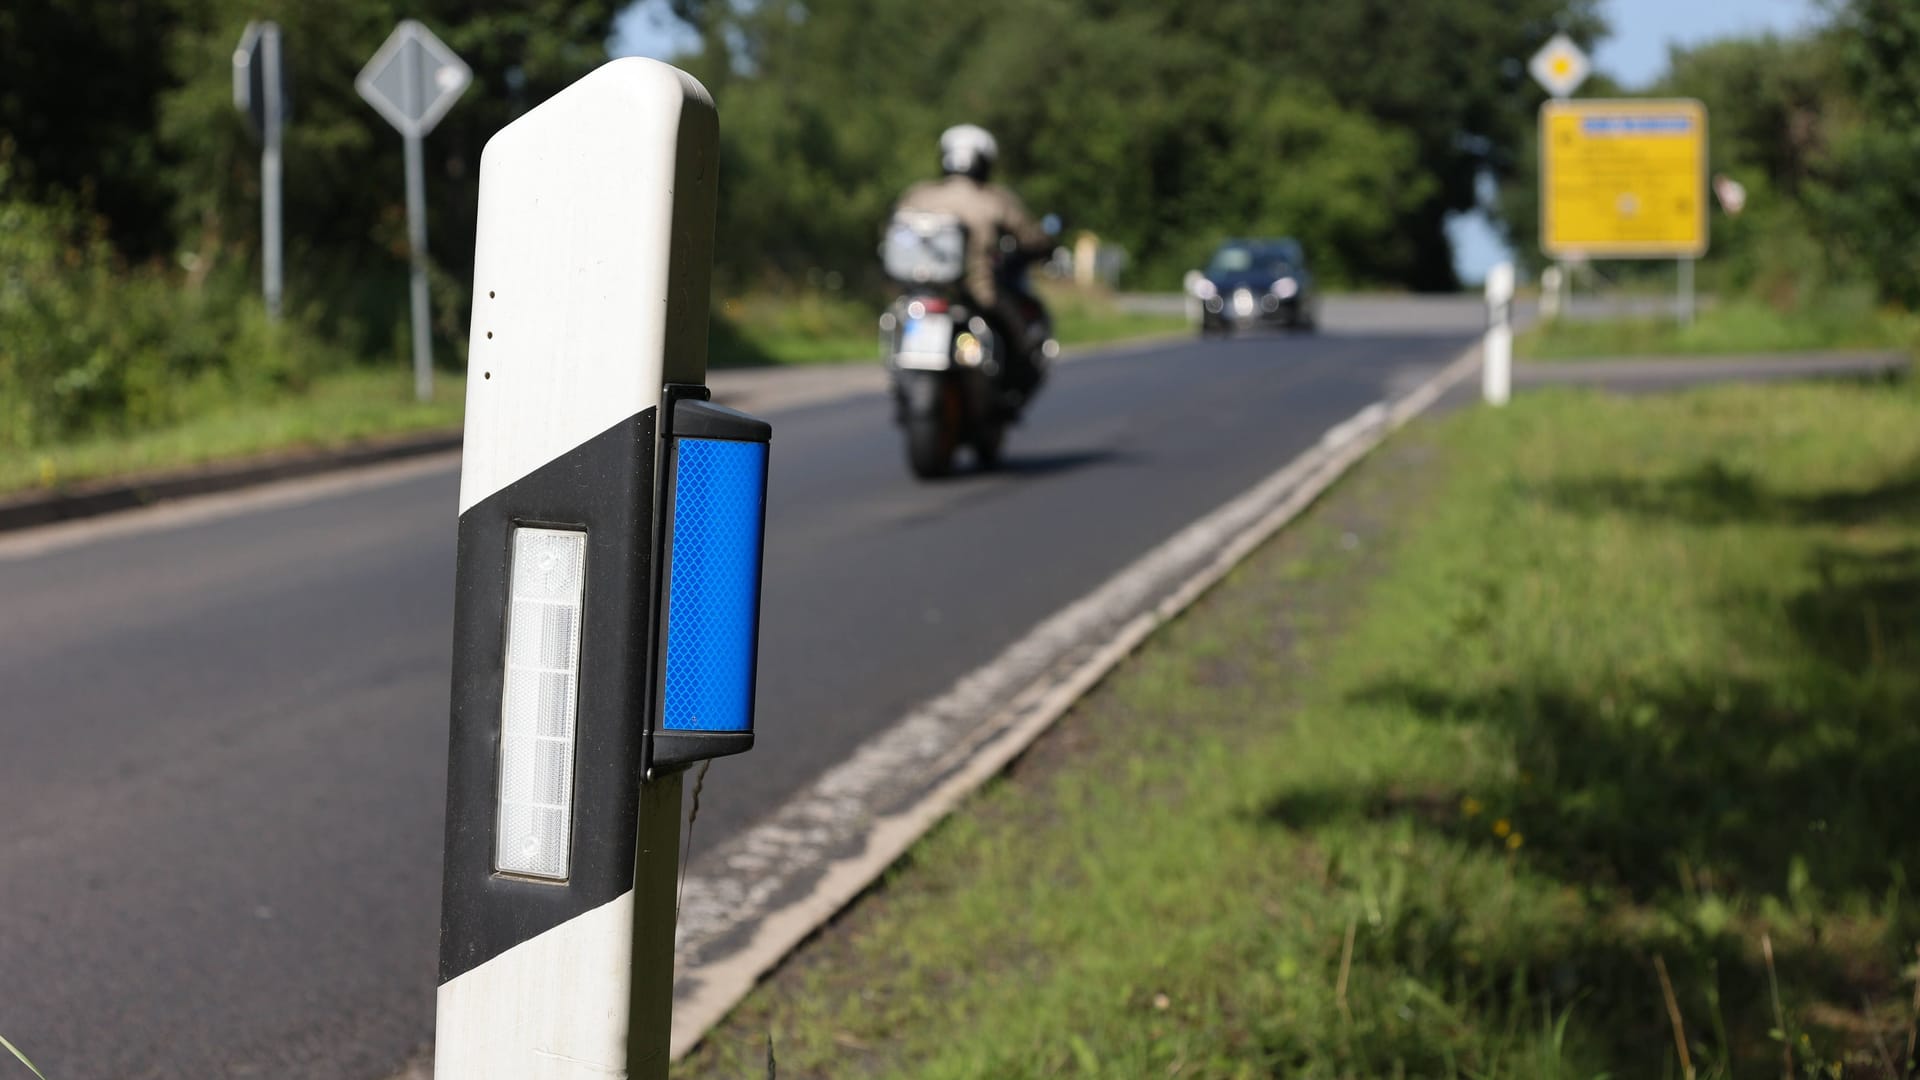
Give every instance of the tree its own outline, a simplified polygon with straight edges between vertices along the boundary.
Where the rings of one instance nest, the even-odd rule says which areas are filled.
[[[75,194],[108,222],[114,242],[137,259],[165,251],[169,245],[168,192],[153,180],[161,164],[156,133],[156,95],[171,82],[164,43],[180,22],[176,11],[164,3],[127,3],[122,0],[65,0],[0,5],[0,152],[9,156],[17,185],[26,194],[46,201],[58,194]]]
[[[466,0],[403,4],[381,0],[316,5],[280,0],[174,0],[183,16],[169,42],[174,82],[161,96],[161,140],[172,166],[166,174],[176,233],[207,275],[216,261],[250,260],[258,249],[258,156],[231,104],[228,57],[249,17],[278,20],[293,78],[294,116],[286,130],[283,162],[290,301],[317,306],[330,329],[366,350],[394,347],[403,301],[407,251],[401,138],[354,92],[353,78],[403,16],[421,19],[473,68],[474,83],[424,143],[438,333],[453,342],[462,342],[471,264],[479,156],[486,139],[511,119],[601,63],[619,0],[517,0],[489,3]]]
[[[1358,280],[1437,288],[1453,285],[1445,218],[1475,205],[1478,177],[1509,175],[1539,96],[1526,80],[1523,60],[1558,27],[1590,41],[1601,29],[1593,0],[1514,0],[1496,7],[1473,0],[1301,0],[1282,15],[1260,0],[1223,0],[1209,5],[1117,3],[1112,0],[983,0],[928,18],[922,4],[905,0],[769,4],[677,0],[673,8],[698,28],[704,52],[690,62],[717,95],[727,153],[722,195],[723,247],[791,274],[795,262],[871,263],[872,239],[892,193],[931,168],[933,138],[945,124],[967,120],[990,126],[1001,138],[1006,172],[1036,204],[1126,245],[1150,276],[1171,281],[1209,237],[1273,227],[1335,235],[1337,271]],[[1353,198],[1339,204],[1339,226],[1324,228],[1299,193],[1338,194],[1365,189],[1377,200],[1360,216]],[[743,260],[727,268],[735,279],[757,271]],[[1369,177],[1355,189],[1321,177]],[[1381,169],[1398,170],[1393,183],[1372,183]]]
[[[1920,305],[1920,250],[1912,241],[1920,227],[1920,127],[1920,8],[1905,0],[1853,0],[1837,17],[1834,37],[1850,86],[1858,96],[1858,121],[1836,139],[1830,176],[1815,200],[1838,247],[1870,277],[1885,296],[1910,306]]]

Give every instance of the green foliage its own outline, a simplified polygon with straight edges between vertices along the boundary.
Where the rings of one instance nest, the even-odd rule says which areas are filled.
[[[1757,296],[1777,311],[1819,314],[1812,309],[1831,287],[1857,275],[1831,258],[1818,206],[1834,145],[1851,123],[1852,108],[1839,65],[1834,32],[1790,38],[1768,36],[1720,41],[1673,53],[1668,74],[1650,91],[1656,95],[1697,98],[1709,106],[1709,157],[1713,173],[1739,181],[1747,190],[1747,207],[1738,217],[1715,210],[1710,214],[1712,255],[1703,266],[1702,285],[1715,292]]]
[[[437,333],[455,348],[464,344],[478,161],[484,141],[507,122],[605,60],[605,44],[622,0],[554,0],[296,3],[291,0],[159,0],[141,5],[82,0],[75,3],[12,5],[0,12],[0,60],[7,72],[0,98],[0,134],[14,143],[18,194],[42,202],[66,201],[103,220],[102,233],[121,255],[137,262],[156,256],[182,264],[192,285],[224,273],[246,276],[259,248],[259,155],[231,101],[231,52],[249,19],[275,19],[282,28],[294,108],[283,146],[288,297],[313,309],[325,333],[360,352],[386,352],[405,307],[406,237],[401,139],[354,92],[353,78],[401,17],[416,17],[431,26],[474,69],[474,85],[425,142],[430,244],[439,283]]]
[[[1837,0],[1826,24],[1799,35],[1734,38],[1671,51],[1668,72],[1646,92],[1647,96],[1696,98],[1708,106],[1710,171],[1740,182],[1748,192],[1745,210],[1736,217],[1711,204],[1711,253],[1700,268],[1700,285],[1709,292],[1757,299],[1782,317],[1822,317],[1836,297],[1847,298],[1863,285],[1883,300],[1912,307],[1920,303],[1920,256],[1906,238],[1920,231],[1920,188],[1908,181],[1920,168],[1920,9],[1902,0]],[[1537,262],[1537,149],[1530,135],[1521,145],[1520,181],[1503,188],[1500,206],[1509,238],[1523,262]],[[1667,263],[1610,266],[1610,273],[1630,279],[1671,273]],[[1590,85],[1581,96],[1634,96],[1604,85]]]
[[[299,388],[317,370],[341,363],[341,357],[295,325],[271,326],[256,302],[235,298],[240,290],[223,281],[222,287],[181,288],[170,276],[154,268],[128,270],[108,243],[102,224],[60,204],[35,204],[18,197],[0,158],[0,325],[0,448],[20,450],[82,435],[135,431],[164,424],[215,401]]]
[[[1060,283],[1041,282],[1036,288],[1048,308],[1056,338],[1068,349],[1130,338],[1192,333],[1192,325],[1184,314],[1172,315],[1127,311],[1118,307],[1109,293],[1099,288],[1086,288]]]
[[[1911,240],[1920,228],[1920,196],[1910,179],[1920,175],[1920,131],[1864,127],[1851,133],[1841,144],[1836,155],[1833,186],[1821,203],[1841,251],[1891,298],[1909,306],[1920,306],[1920,251]]]
[[[1904,1049],[1917,922],[1906,877],[1920,857],[1919,811],[1920,705],[1920,400],[1908,383],[1723,388],[1654,398],[1548,391],[1408,430],[1109,677],[1012,771],[915,848],[909,861],[767,980],[681,1067],[688,1076],[742,1076],[771,1036],[799,1075],[1569,1078],[1681,1076],[1655,958],[1668,976],[1698,1077],[1893,1077]]]
[[[1831,181],[1819,200],[1838,244],[1890,298],[1920,307],[1920,254],[1908,239],[1920,232],[1920,188],[1912,180],[1920,171],[1920,9],[1904,0],[1854,0],[1841,14],[1834,31],[1842,63],[1858,98],[1859,122],[1835,147]]]
[[[1748,354],[1858,349],[1920,351],[1920,317],[1880,306],[1868,285],[1824,286],[1811,293],[1782,294],[1771,297],[1739,293],[1701,311],[1691,323],[1682,327],[1669,318],[1563,319],[1529,328],[1516,338],[1516,352],[1525,359],[1534,360]]]
[[[10,165],[14,185],[29,198],[82,197],[111,223],[111,240],[124,252],[138,259],[170,250],[170,190],[156,181],[162,153],[157,131],[156,97],[169,80],[165,42],[180,20],[170,2],[129,3],[124,0],[61,0],[0,5],[0,142],[13,141],[17,153]]]
[[[763,292],[716,300],[709,345],[709,364],[716,367],[740,367],[803,363],[843,363],[876,358],[879,337],[874,306],[826,291],[812,290],[781,294]]]
[[[736,280],[773,272],[791,278],[820,267],[870,280],[877,226],[900,189],[935,168],[934,138],[948,124],[967,120],[987,125],[1001,139],[1005,174],[1039,212],[1052,211],[1131,250],[1138,283],[1168,285],[1222,236],[1274,230],[1299,234],[1336,280],[1443,288],[1453,282],[1444,218],[1475,205],[1474,178],[1485,169],[1504,175],[1537,95],[1526,89],[1523,59],[1558,25],[1590,40],[1600,28],[1590,0],[1523,0],[1493,8],[1465,0],[1408,5],[1387,0],[1312,0],[1277,18],[1268,4],[1239,0],[1206,6],[1116,5],[1088,0],[997,0],[931,16],[912,0],[859,0],[817,6],[684,2],[674,6],[702,32],[703,54],[685,60],[714,92],[723,117],[722,273]]]
[[[387,353],[404,314],[407,247],[401,138],[353,90],[354,77],[402,17],[422,20],[473,68],[474,83],[424,143],[430,250],[436,274],[436,333],[452,356],[464,347],[479,159],[484,142],[499,128],[606,59],[605,46],[620,0],[514,0],[505,4],[450,0],[406,4],[383,0],[320,4],[274,0],[169,0],[179,13],[177,28],[160,45],[170,60],[171,81],[157,91],[166,168],[160,179],[170,194],[176,236],[194,273],[205,274],[229,263],[249,265],[259,245],[259,155],[231,101],[230,52],[250,18],[279,21],[292,78],[295,113],[285,132],[284,175],[288,294],[298,302],[317,301],[326,332],[362,353]]]
[[[411,373],[401,365],[382,370],[354,367],[315,374],[300,392],[209,400],[174,422],[145,430],[84,436],[38,446],[27,452],[0,454],[0,492],[56,488],[89,481],[179,469],[222,460],[293,451],[336,448],[414,432],[455,430],[460,426],[464,402],[464,379],[454,373],[437,376],[434,400],[423,403],[414,399]]]

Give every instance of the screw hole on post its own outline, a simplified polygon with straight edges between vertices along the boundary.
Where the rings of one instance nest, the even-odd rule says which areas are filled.
[[[487,331],[486,334],[487,339],[491,340],[494,336],[493,331]]]
[[[490,290],[488,294],[490,299],[495,298],[496,294],[495,291]]]
[[[490,371],[483,373],[483,379],[490,380],[491,376]]]

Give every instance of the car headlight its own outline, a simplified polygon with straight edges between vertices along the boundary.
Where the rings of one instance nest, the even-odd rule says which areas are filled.
[[[1277,297],[1284,300],[1295,296],[1299,290],[1299,286],[1297,280],[1291,277],[1280,277],[1274,283],[1271,291]]]
[[[1195,281],[1193,288],[1194,295],[1201,300],[1212,299],[1218,295],[1218,289],[1209,279],[1201,278]]]

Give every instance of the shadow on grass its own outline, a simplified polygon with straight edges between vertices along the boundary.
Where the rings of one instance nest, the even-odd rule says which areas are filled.
[[[1584,1010],[1583,1028],[1600,1032],[1617,1075],[1645,1075],[1670,1035],[1650,963],[1656,953],[1670,966],[1690,1028],[1735,1075],[1779,1071],[1780,1055],[1758,938],[1770,926],[1787,1007],[1837,1055],[1851,1055],[1846,1076],[1887,1076],[1876,1052],[1890,1039],[1903,1051],[1906,995],[1899,973],[1920,930],[1920,909],[1906,896],[1908,876],[1920,863],[1920,546],[1875,547],[1837,528],[1807,556],[1813,584],[1784,596],[1775,591],[1728,597],[1727,624],[1785,627],[1795,648],[1759,675],[1707,669],[1669,680],[1602,679],[1579,685],[1518,675],[1485,687],[1437,679],[1380,681],[1348,695],[1352,705],[1410,713],[1424,723],[1489,730],[1512,749],[1515,779],[1487,786],[1324,786],[1286,792],[1263,807],[1263,821],[1293,830],[1368,822],[1395,823],[1468,850],[1478,849],[1566,884],[1586,920],[1555,941],[1499,932],[1467,954],[1456,942],[1458,914],[1409,908],[1407,928],[1372,935],[1377,961],[1399,970],[1435,967],[1422,981],[1465,988],[1495,1009],[1514,1009],[1530,997]],[[1920,478],[1904,474],[1873,488],[1802,496],[1771,494],[1746,474],[1714,465],[1660,484],[1588,483],[1555,493],[1575,509],[1607,505],[1704,522],[1759,519],[1828,527],[1920,517]]]
[[[1861,490],[1793,496],[1768,490],[1751,471],[1715,459],[1689,471],[1663,479],[1611,476],[1580,478],[1553,483],[1538,492],[1557,507],[1586,517],[1609,511],[1622,511],[1642,516],[1671,518],[1698,524],[1721,524],[1739,522],[1774,522],[1794,524],[1855,524],[1870,520],[1920,520],[1920,461],[1913,462],[1889,481]]]
[[[1780,896],[1802,887],[1875,901],[1911,866],[1920,866],[1920,783],[1920,724],[1914,724],[1912,679],[1885,678],[1851,693],[1822,679],[1787,693],[1749,681],[1721,680],[1662,687],[1624,684],[1592,696],[1557,687],[1517,685],[1482,694],[1459,694],[1400,682],[1375,685],[1356,697],[1364,703],[1408,707],[1429,721],[1483,725],[1503,732],[1514,744],[1521,778],[1504,789],[1453,793],[1362,792],[1319,810],[1370,816],[1406,813],[1452,832],[1482,834],[1497,817],[1525,836],[1527,862],[1571,882],[1623,889],[1641,901],[1693,890]],[[1282,798],[1270,810],[1275,821],[1306,825],[1313,806]],[[1460,806],[1469,796],[1486,810],[1469,820]]]
[[[1654,1075],[1672,1044],[1651,958],[1664,957],[1698,1057],[1723,1064],[1731,1076],[1778,1074],[1779,1052],[1759,931],[1771,925],[1779,979],[1796,1030],[1813,1029],[1817,1040],[1796,1053],[1865,1063],[1876,1039],[1898,1041],[1908,993],[1898,974],[1920,929],[1920,915],[1905,894],[1907,868],[1920,866],[1920,723],[1913,675],[1891,678],[1849,692],[1817,678],[1790,692],[1733,680],[1665,687],[1623,686],[1597,695],[1560,687],[1512,685],[1478,695],[1407,683],[1378,683],[1353,697],[1362,704],[1409,708],[1430,723],[1485,725],[1505,732],[1516,744],[1519,778],[1509,784],[1308,788],[1283,794],[1262,808],[1266,823],[1293,829],[1405,821],[1419,834],[1560,880],[1580,914],[1546,934],[1471,923],[1453,903],[1405,903],[1361,942],[1355,960],[1416,977],[1499,1018],[1576,1009],[1614,1076]],[[1805,597],[1795,606],[1818,620],[1833,610],[1826,601]],[[1378,882],[1338,881],[1349,892],[1379,892]],[[1495,902],[1494,895],[1461,895],[1458,906]],[[1846,1076],[1889,1075],[1867,1065]],[[1909,578],[1896,584],[1910,596],[1920,584]]]

